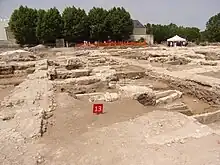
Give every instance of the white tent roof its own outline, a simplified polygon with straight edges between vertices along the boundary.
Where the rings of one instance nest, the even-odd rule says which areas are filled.
[[[174,41],[172,42],[178,41],[182,41],[183,42],[187,40],[183,38],[182,38],[177,35],[176,35],[173,37],[166,40],[169,41]]]

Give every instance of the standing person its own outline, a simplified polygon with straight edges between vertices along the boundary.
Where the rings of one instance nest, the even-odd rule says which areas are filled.
[[[185,46],[185,42],[183,42],[183,46]]]
[[[171,41],[170,44],[171,48],[173,45],[173,43]]]

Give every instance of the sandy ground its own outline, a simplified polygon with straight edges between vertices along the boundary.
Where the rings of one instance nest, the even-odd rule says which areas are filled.
[[[5,78],[1,78],[0,81],[0,85],[7,85],[5,86],[9,85],[12,85],[17,86],[18,85],[25,80],[26,76],[21,76],[23,77],[17,77]]]
[[[144,164],[161,165],[161,164],[174,165],[182,164],[189,165],[209,164],[218,165],[220,162],[220,150],[218,142],[220,136],[212,133],[208,127],[202,126],[189,120],[181,115],[172,113],[168,115],[162,111],[150,113],[152,110],[131,101],[126,101],[110,104],[104,104],[105,108],[105,114],[96,116],[92,114],[92,104],[87,104],[82,100],[76,100],[64,93],[59,93],[57,96],[58,105],[53,117],[50,120],[50,125],[46,134],[38,141],[38,145],[43,146],[40,151],[43,156],[44,162],[41,164],[57,164],[55,165],[68,164],[78,165],[85,164],[91,165],[104,164],[115,164],[119,165],[136,164]],[[198,154],[198,150],[203,154]]]
[[[69,137],[71,139],[79,135],[88,131],[88,130],[102,127],[110,125],[119,122],[128,120],[144,114],[153,110],[153,107],[145,107],[136,101],[132,100],[128,100],[118,101],[113,103],[95,102],[104,104],[104,113],[101,117],[92,113],[92,109],[93,103],[89,103],[88,100],[77,100],[70,96],[66,93],[58,93],[56,96],[58,105],[56,111],[55,109],[54,115],[50,120],[51,125],[48,129],[46,134],[50,140],[56,138],[62,140],[58,137],[52,137],[55,136],[61,136],[65,135],[65,139]]]
[[[203,113],[212,112],[219,110],[220,108],[218,105],[211,105],[196,98],[188,95],[186,95],[181,98],[182,102],[186,104],[191,110],[193,114],[199,114]]]
[[[92,113],[92,103],[88,101],[88,97],[82,97],[79,99],[74,98],[75,87],[81,87],[81,85],[73,83],[60,85],[66,90],[62,92],[53,86],[57,81],[64,82],[64,80],[60,79],[53,81],[49,81],[47,75],[49,68],[47,60],[36,62],[36,72],[28,77],[22,85],[20,83],[27,77],[1,77],[0,82],[0,101],[5,101],[4,107],[0,111],[0,115],[9,115],[9,118],[0,121],[0,164],[8,165],[12,164],[61,165],[145,165],[145,164],[152,165],[220,165],[220,131],[219,122],[212,123],[207,126],[200,123],[192,116],[186,116],[177,112],[169,112],[164,108],[159,108],[159,106],[144,106],[132,98],[123,98],[113,102],[106,102],[98,101],[94,103],[104,103],[104,114],[96,115]],[[177,79],[192,78],[196,79],[200,73],[211,71],[208,76],[216,77],[216,79],[210,79],[201,76],[202,80],[200,86],[202,96],[207,95],[213,96],[218,100],[218,95],[212,94],[214,88],[218,91],[218,77],[215,71],[219,69],[219,66],[203,66],[199,64],[206,57],[200,54],[193,55],[201,61],[194,60],[192,64],[188,65],[174,65],[150,62],[146,60],[126,59],[122,56],[116,57],[96,50],[96,51],[79,58],[84,62],[83,67],[90,62],[91,68],[95,68],[96,64],[101,66],[111,66],[110,61],[114,59],[112,69],[118,73],[143,73],[152,69],[163,78],[170,76]],[[210,104],[189,94],[185,94],[183,89],[177,89],[183,91],[183,96],[172,103],[182,102],[186,104],[193,114],[202,114],[216,111],[220,109],[217,104]],[[176,90],[166,81],[145,77],[140,79],[136,78],[127,78],[121,78],[119,84],[124,85],[132,84],[137,86],[144,85],[158,92],[159,91]],[[48,52],[48,56],[43,57],[49,59],[53,62],[57,60],[60,68],[64,69],[66,59],[73,57],[75,52],[71,49],[62,49],[54,51]],[[169,52],[180,56],[179,52],[185,53],[189,51],[188,55],[192,55],[192,50],[179,50],[175,49],[159,50],[155,50],[147,50],[151,57],[153,52],[153,54],[160,56],[169,56]],[[107,89],[103,82],[89,84],[95,86],[95,92],[117,92],[119,89]],[[103,63],[91,61],[85,61],[89,57],[100,60],[102,58]],[[16,86],[18,86],[15,92],[11,93]],[[89,89],[85,92],[91,92],[93,89]],[[193,89],[195,86],[189,86]],[[88,79],[83,82],[87,83]],[[88,86],[89,83],[83,86]]]
[[[4,98],[5,97],[8,95],[9,95],[9,94],[14,88],[14,86],[7,86],[9,87],[4,87],[0,88],[0,100],[1,102]]]
[[[213,77],[220,79],[220,72],[208,72],[200,74],[203,75]]]
[[[26,76],[22,76],[20,77],[16,77],[4,78],[0,78],[0,100],[1,102],[4,98],[5,97],[10,94],[11,91],[22,82],[25,80]]]
[[[209,164],[218,165],[220,162],[220,150],[218,142],[220,136],[211,133],[203,134],[200,129],[209,129],[196,124],[190,126],[191,121],[185,118],[181,119],[173,117],[169,118],[163,117],[163,109],[156,110],[162,110],[151,116],[151,112],[155,113],[155,107],[144,107],[135,101],[129,100],[125,100],[112,103],[104,103],[104,114],[100,115],[96,115],[92,114],[92,104],[85,99],[77,100],[65,93],[56,93],[57,108],[54,112],[53,116],[49,120],[50,125],[45,135],[38,142],[39,146],[44,146],[41,152],[45,160],[44,164],[54,164],[58,165],[65,164],[74,164],[78,165],[85,164],[91,165],[102,164],[115,164],[119,165],[134,164],[152,164],[156,165],[165,164],[174,165],[183,164],[187,165],[204,164]],[[184,97],[183,100],[190,102],[190,97]],[[161,127],[161,132],[156,132],[158,125]],[[199,107],[194,101],[193,108]],[[150,126],[152,121],[158,124]],[[169,132],[168,138],[164,133]],[[202,108],[204,105],[197,102]],[[202,155],[197,153],[198,149]],[[174,127],[168,131],[169,127]],[[146,128],[145,123],[150,129]],[[145,121],[144,125],[140,124]],[[156,131],[155,133],[149,131]],[[157,115],[160,113],[162,116]],[[152,138],[150,138],[152,133]]]
[[[77,100],[66,93],[57,93],[56,96],[57,108],[54,112],[53,116],[49,121],[50,125],[45,135],[49,142],[51,139],[62,140],[63,134],[66,137],[63,138],[71,139],[76,137],[90,130],[108,126],[112,124],[129,120],[133,118],[136,118],[152,111],[157,110],[165,111],[167,109],[156,107],[144,106],[140,104],[134,100],[126,99],[111,103],[103,102],[99,101],[94,103],[100,103],[104,105],[104,114],[100,116],[92,114],[93,103],[88,102],[88,98],[84,98]],[[182,98],[183,102],[187,103],[194,113],[201,113],[202,110],[207,111],[211,109],[209,104],[203,103],[196,100],[197,102],[193,101],[189,96],[185,96]]]

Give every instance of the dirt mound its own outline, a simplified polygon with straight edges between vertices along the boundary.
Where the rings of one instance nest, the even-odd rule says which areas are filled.
[[[0,54],[0,60],[3,61],[9,62],[12,61],[33,61],[37,60],[37,56],[36,56],[33,54],[27,51],[21,50],[17,50],[15,51],[11,51],[5,52]]]

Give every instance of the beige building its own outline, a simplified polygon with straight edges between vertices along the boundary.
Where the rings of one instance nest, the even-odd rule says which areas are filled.
[[[3,40],[8,40],[7,37],[6,31],[6,27],[8,27],[8,20],[4,19],[0,19],[0,38],[1,42]]]
[[[16,46],[17,47],[16,41],[13,34],[9,28],[9,24],[8,26],[9,20],[5,19],[0,19],[0,47],[12,47]]]
[[[146,31],[146,27],[137,20],[133,20],[133,27],[134,25],[133,33],[130,37],[131,40],[133,41],[137,41],[141,39],[141,38],[145,39],[146,42],[151,45],[154,43],[154,39],[153,35],[147,34]]]
[[[12,32],[9,27],[5,27],[6,34],[7,38],[7,40],[15,43],[16,41]]]

